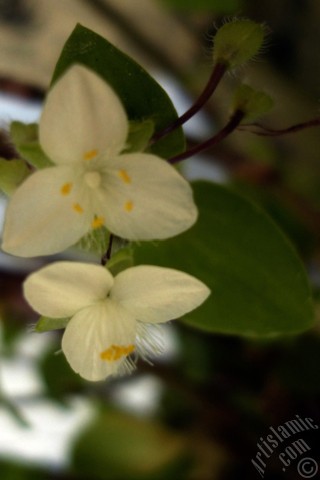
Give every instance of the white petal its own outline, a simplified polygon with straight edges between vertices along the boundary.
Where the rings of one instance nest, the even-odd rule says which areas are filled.
[[[62,251],[74,244],[89,230],[92,219],[92,212],[84,210],[78,202],[79,192],[73,183],[73,176],[72,169],[65,167],[52,167],[34,173],[18,188],[12,197],[7,208],[4,226],[2,250],[17,256],[26,257],[55,254]],[[62,195],[61,188],[73,184],[70,194]]]
[[[123,271],[115,277],[113,286],[110,293],[110,297],[124,307],[134,315],[136,319],[143,322],[154,323],[166,322],[173,319],[178,318],[202,304],[209,295],[210,291],[207,286],[193,276],[176,270],[153,266],[136,266]]]
[[[122,155],[109,162],[105,183],[106,193],[102,208],[105,208],[106,225],[109,230],[121,237],[131,240],[141,240],[162,239],[174,236],[186,230],[194,224],[197,218],[197,209],[194,203],[190,185],[176,170],[165,161],[153,155],[139,153]]]
[[[109,291],[113,284],[113,277],[105,268],[99,265],[65,261],[67,262],[57,262],[49,265],[30,275],[24,282],[24,296],[33,309],[42,315],[54,318],[70,317],[81,309],[106,298]]]
[[[62,340],[62,349],[72,369],[86,379],[92,381],[102,380],[108,376],[118,374],[126,362],[130,370],[130,365],[125,355],[113,360],[102,359],[103,353],[110,351],[114,348],[131,350],[134,346],[136,322],[126,311],[109,300],[84,309],[74,316],[68,324]]]
[[[52,88],[47,97],[41,118],[39,128],[40,143],[47,155],[57,164],[65,164],[82,161],[86,153],[93,152],[101,153],[106,151],[113,155],[119,152],[124,146],[128,131],[128,122],[126,114],[119,98],[110,86],[105,83],[99,76],[92,71],[80,65],[74,65],[57,82]]]

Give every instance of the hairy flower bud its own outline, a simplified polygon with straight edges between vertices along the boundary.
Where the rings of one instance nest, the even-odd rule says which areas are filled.
[[[265,29],[263,25],[249,20],[235,20],[222,26],[217,32],[214,39],[213,59],[215,63],[221,63],[227,65],[228,69],[232,69],[245,63],[257,54],[264,40]]]

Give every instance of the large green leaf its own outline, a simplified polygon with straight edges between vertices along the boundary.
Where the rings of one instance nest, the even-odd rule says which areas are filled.
[[[142,420],[116,410],[105,409],[82,434],[75,444],[72,455],[74,471],[86,478],[104,480],[154,480],[186,478],[185,468],[190,462],[190,452],[183,438],[158,424],[147,420]]]
[[[302,265],[290,243],[274,223],[261,208],[239,195],[224,187],[207,182],[198,182],[194,184],[195,199],[200,212],[198,223],[186,233],[158,244],[142,244],[136,247],[135,258],[138,263],[150,263],[179,269],[190,273],[205,282],[211,288],[212,293],[208,300],[199,308],[185,317],[184,321],[197,328],[213,332],[248,335],[266,335],[294,333],[305,330],[313,324],[313,310],[309,285]]]
[[[116,48],[105,39],[92,31],[78,24],[65,44],[56,66],[53,76],[52,82],[55,82],[73,63],[80,63],[95,71],[112,86],[121,99],[130,120],[135,121],[153,120],[155,126],[155,131],[161,130],[169,125],[178,117],[171,100],[159,84],[140,66],[128,56]],[[182,152],[185,146],[183,133],[181,127],[152,146],[152,152],[164,157],[168,158]]]

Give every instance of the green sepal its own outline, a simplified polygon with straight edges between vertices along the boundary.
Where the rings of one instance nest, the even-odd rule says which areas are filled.
[[[107,262],[106,267],[112,274],[114,276],[124,270],[133,266],[134,264],[134,251],[131,245],[130,247],[123,248],[118,251],[112,255],[111,259]]]
[[[13,121],[10,126],[10,135],[17,151],[28,163],[37,169],[40,169],[52,166],[54,165],[41,148],[38,138],[38,124],[34,123],[29,124],[25,124],[19,121]]]
[[[34,328],[34,330],[38,333],[42,333],[48,331],[63,329],[65,328],[70,320],[70,318],[50,318],[45,316],[41,316],[38,320]]]
[[[145,150],[148,146],[148,144],[154,132],[154,122],[151,120],[146,120],[141,122],[131,121],[129,124],[129,132],[124,153],[140,152]]]
[[[105,253],[108,247],[109,242],[110,232],[103,226],[95,229],[91,229],[76,245],[79,249],[88,252],[92,253],[100,257]]]
[[[9,196],[13,194],[16,189],[31,172],[30,171],[24,160],[18,159],[7,160],[7,159],[0,158],[0,189],[5,195]]]

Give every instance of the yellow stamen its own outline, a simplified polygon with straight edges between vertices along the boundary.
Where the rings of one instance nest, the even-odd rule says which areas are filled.
[[[106,351],[101,352],[100,357],[103,360],[110,361],[114,361],[119,360],[122,356],[127,356],[132,353],[135,349],[134,345],[122,346],[116,345],[112,345],[112,346],[105,350]]]
[[[82,214],[84,211],[80,204],[79,203],[75,203],[74,205],[73,203],[73,210],[77,212],[78,213]]]
[[[61,194],[65,196],[69,194],[70,194],[71,190],[73,186],[73,184],[69,182],[70,183],[65,183],[61,188],[60,190]]]
[[[132,201],[127,201],[124,206],[124,208],[127,212],[131,212],[133,208],[134,205]]]
[[[121,179],[122,179],[124,183],[131,183],[131,178],[128,174],[126,170],[122,169],[120,170],[119,171],[119,175]]]
[[[104,225],[105,222],[104,217],[95,217],[91,224],[91,226],[94,230],[95,229],[99,228]]]
[[[84,153],[84,157],[83,155],[84,160],[91,160],[98,155],[98,151],[97,149],[94,149],[90,150]]]

